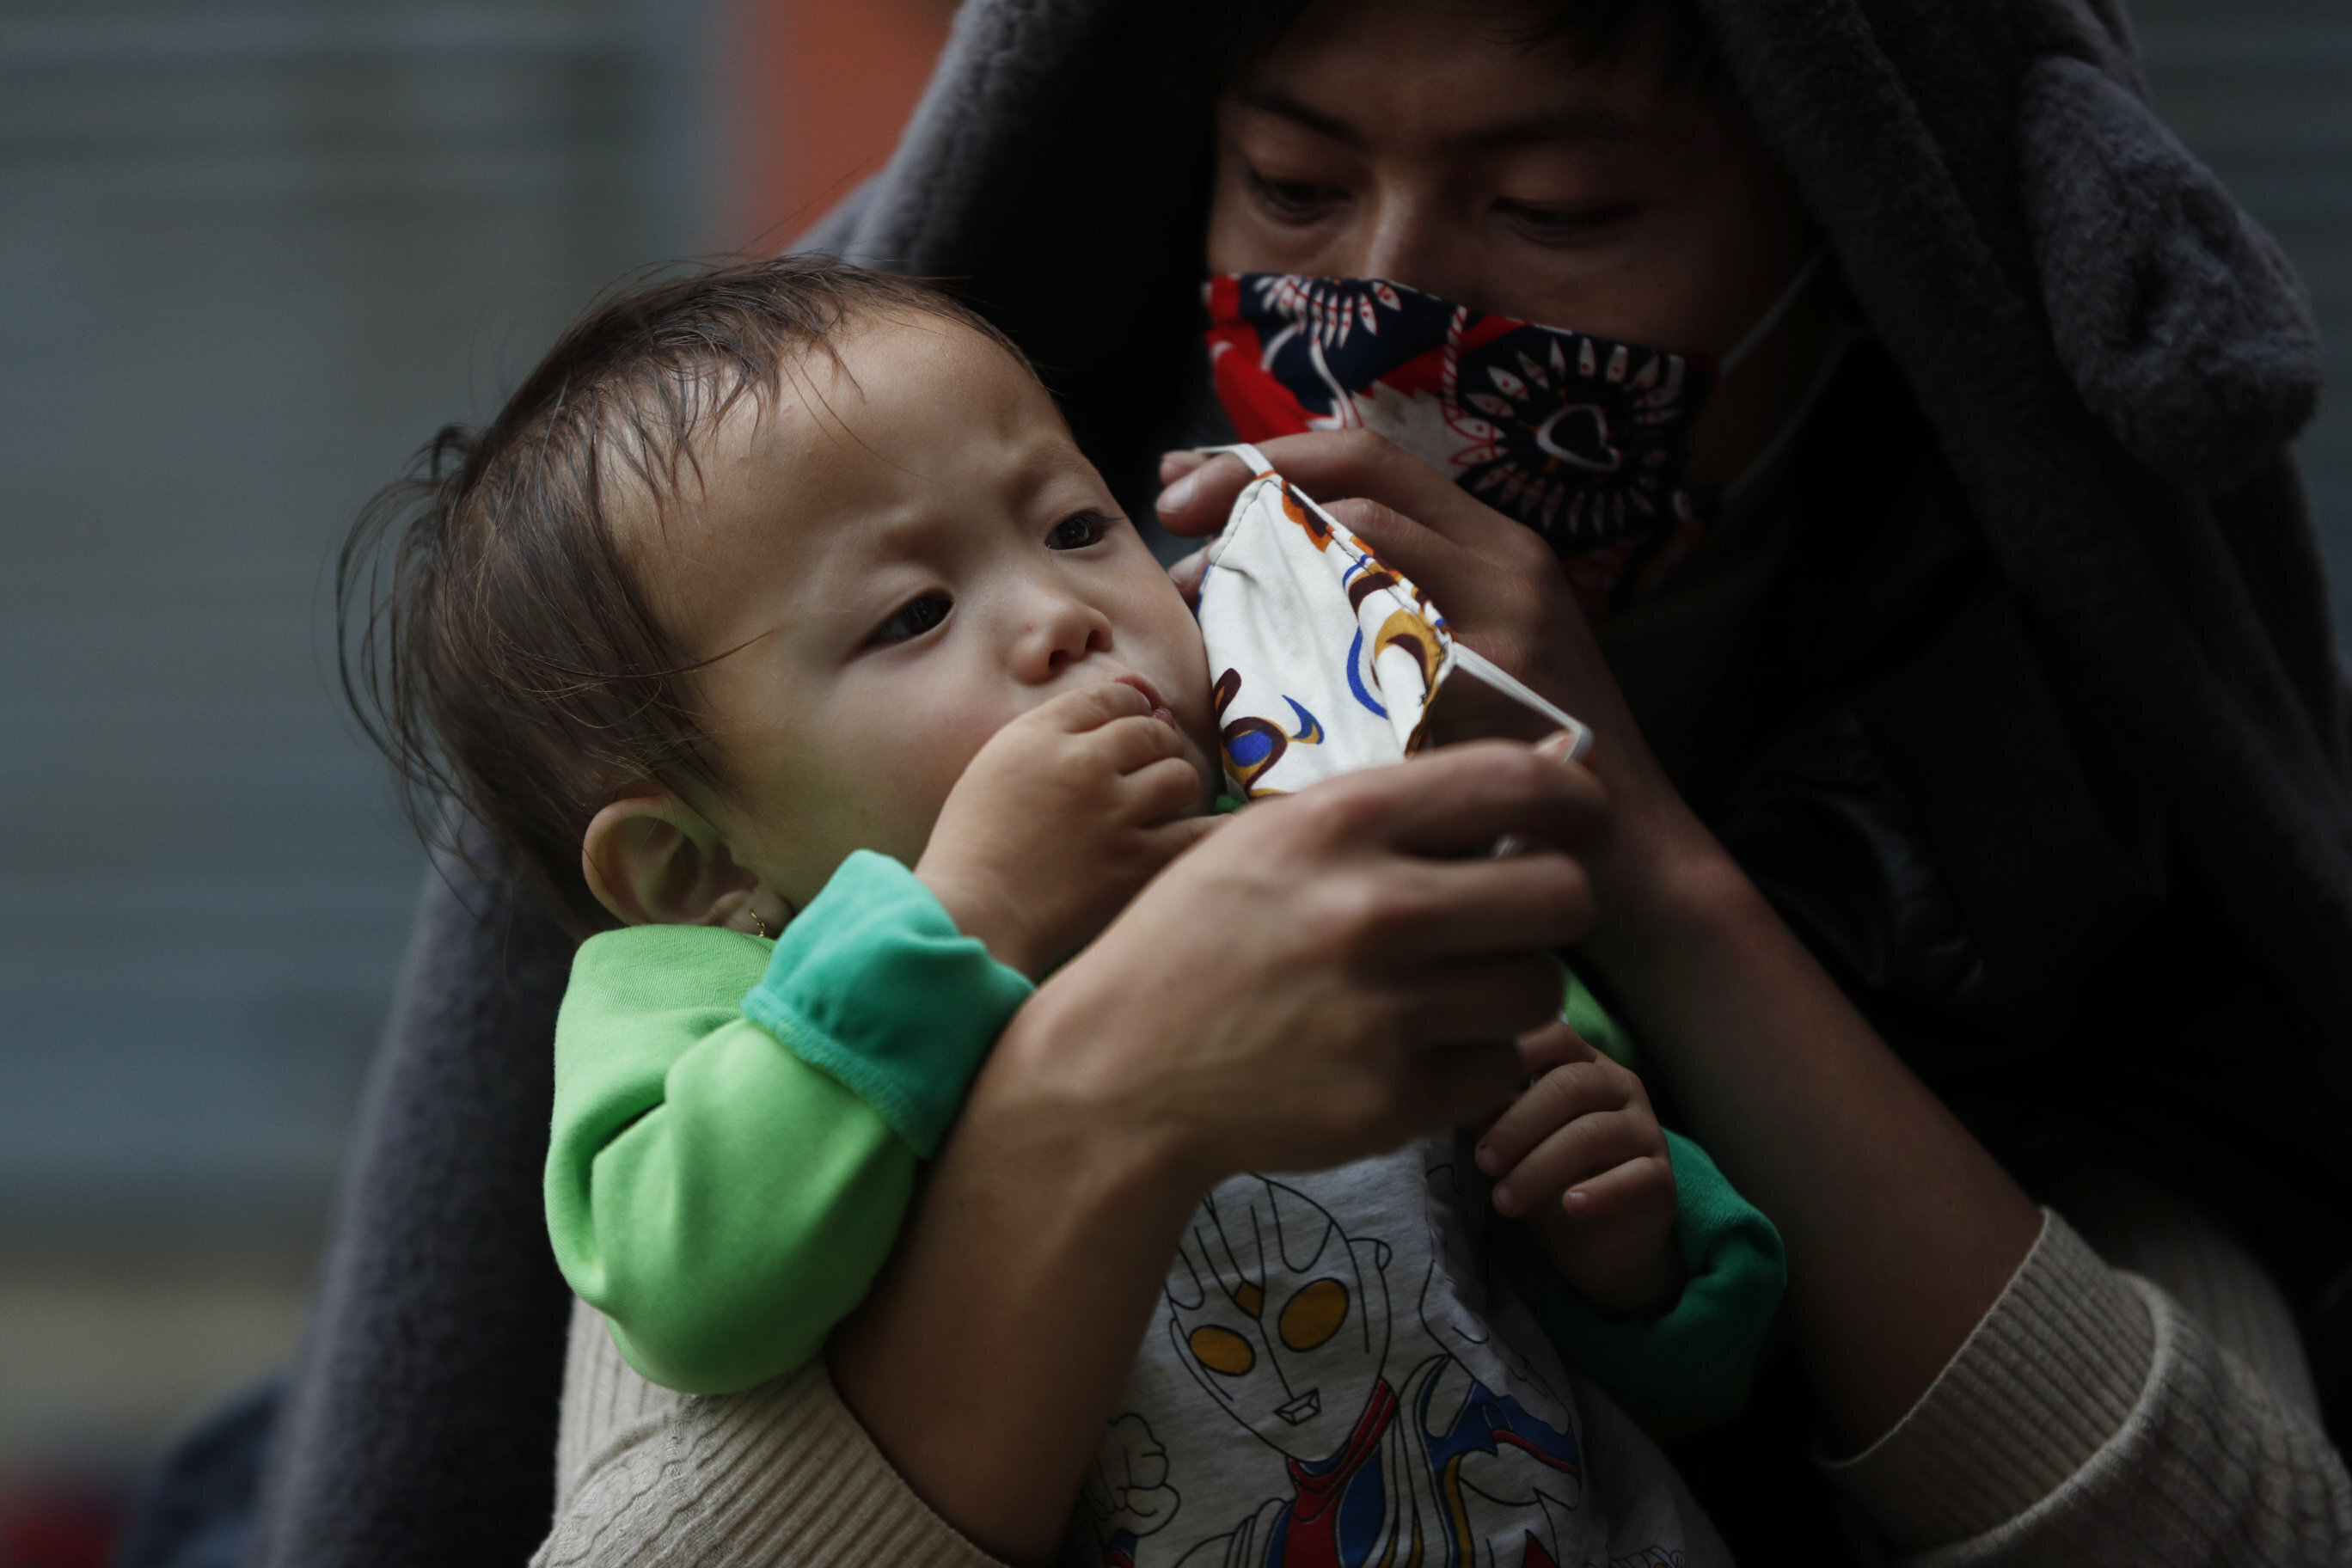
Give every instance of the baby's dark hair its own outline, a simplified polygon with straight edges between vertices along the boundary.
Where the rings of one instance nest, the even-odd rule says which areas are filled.
[[[491,830],[511,870],[535,888],[575,936],[612,925],[581,874],[582,837],[595,813],[635,783],[720,794],[725,774],[689,689],[695,668],[679,637],[658,619],[616,532],[612,506],[647,493],[661,504],[697,466],[692,441],[746,397],[771,397],[808,353],[835,354],[844,331],[882,317],[932,316],[980,331],[1027,363],[999,331],[931,285],[821,258],[790,258],[701,268],[621,292],[594,307],[560,339],[485,427],[446,426],[363,511],[340,555],[336,597],[343,686],[364,728],[394,763],[410,816],[428,839],[447,833],[452,801]]]

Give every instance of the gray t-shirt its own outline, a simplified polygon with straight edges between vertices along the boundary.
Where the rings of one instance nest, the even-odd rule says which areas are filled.
[[[1596,1386],[1564,1366],[1527,1310],[1487,1266],[1482,1242],[1486,1188],[1454,1137],[1421,1140],[1391,1155],[1307,1176],[1236,1176],[1215,1188],[1194,1215],[1084,1492],[1066,1552],[1070,1563],[1158,1568],[1570,1568],[1728,1563],[1728,1553],[1663,1454]]]

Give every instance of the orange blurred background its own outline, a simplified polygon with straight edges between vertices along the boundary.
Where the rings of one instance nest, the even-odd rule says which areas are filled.
[[[885,163],[934,66],[955,8],[954,0],[736,0],[736,61],[735,187],[726,220],[730,238],[747,251],[780,251]]]

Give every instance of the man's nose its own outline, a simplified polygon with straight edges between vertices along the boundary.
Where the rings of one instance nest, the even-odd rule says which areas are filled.
[[[1465,225],[1445,210],[1444,194],[1402,181],[1380,186],[1357,234],[1351,237],[1356,254],[1341,274],[1391,280],[1451,301],[1475,306],[1480,282],[1475,241],[1467,236]]]

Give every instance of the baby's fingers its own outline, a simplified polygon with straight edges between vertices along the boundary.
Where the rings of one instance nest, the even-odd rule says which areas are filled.
[[[1076,742],[1088,756],[1115,774],[1135,775],[1171,759],[1181,759],[1181,739],[1173,725],[1153,717],[1127,715],[1107,721]],[[1186,773],[1192,777],[1197,794],[1198,777],[1186,763]]]
[[[1014,722],[1041,725],[1070,734],[1085,733],[1125,718],[1150,718],[1155,706],[1150,697],[1126,680],[1106,679],[1061,694],[1039,705]]]
[[[1118,781],[1120,816],[1129,823],[1148,826],[1179,816],[1190,816],[1202,802],[1200,775],[1182,756],[1171,754],[1128,773]]]
[[[1552,1068],[1535,1079],[1479,1140],[1474,1158],[1482,1173],[1496,1178],[1519,1165],[1545,1141],[1578,1118],[1623,1109],[1630,1098],[1625,1077],[1612,1064],[1596,1057]]]
[[[1531,1079],[1541,1077],[1558,1067],[1595,1060],[1599,1053],[1563,1018],[1525,1035],[1518,1040],[1518,1048],[1527,1074]]]
[[[1674,1179],[1670,1161],[1664,1155],[1646,1155],[1633,1159],[1584,1179],[1560,1195],[1559,1203],[1564,1212],[1575,1220],[1593,1220],[1661,1207],[1670,1211],[1675,1203]]]
[[[1664,1158],[1664,1141],[1652,1119],[1630,1110],[1582,1115],[1557,1129],[1496,1182],[1492,1198],[1497,1211],[1517,1216],[1556,1194],[1580,1186],[1617,1167],[1649,1157]]]

